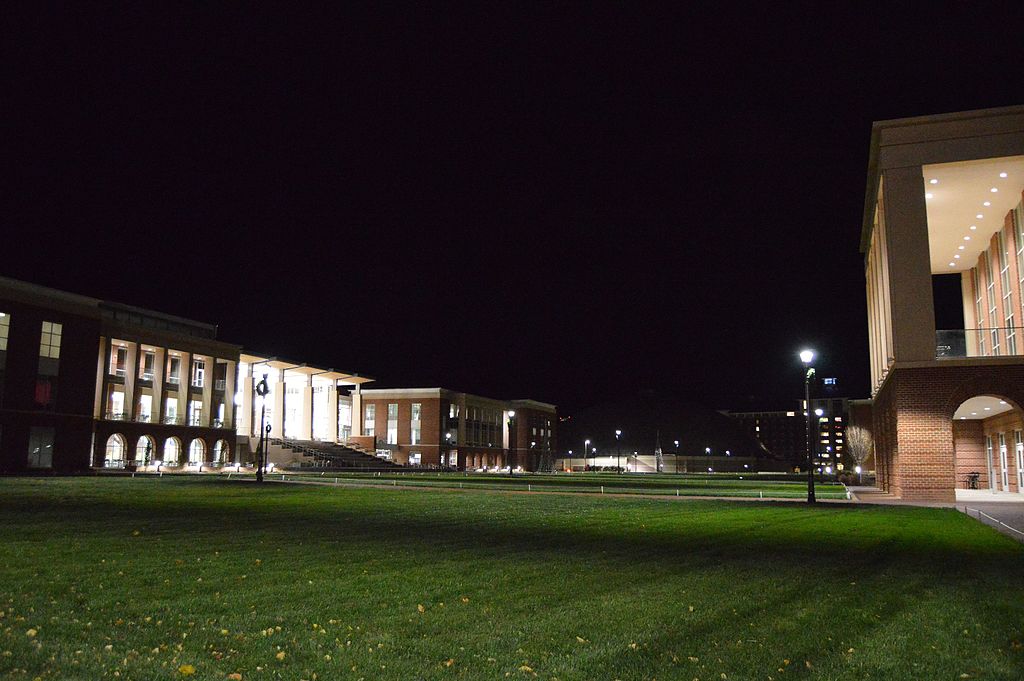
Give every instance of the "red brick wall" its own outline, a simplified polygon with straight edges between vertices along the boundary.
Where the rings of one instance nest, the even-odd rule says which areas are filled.
[[[976,472],[980,474],[978,485],[979,489],[989,488],[988,467],[986,456],[984,431],[980,420],[967,420],[953,422],[953,431],[955,447],[955,457],[956,485],[958,489],[964,489],[968,487],[966,478],[969,473]]]
[[[953,435],[953,414],[959,405],[969,398],[981,395],[1001,396],[1016,405],[1024,404],[1024,364],[1005,365],[973,365],[894,368],[874,402],[874,429],[879,484],[895,495],[907,499],[954,501],[957,483]]]

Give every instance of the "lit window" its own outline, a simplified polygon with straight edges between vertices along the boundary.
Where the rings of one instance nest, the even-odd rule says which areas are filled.
[[[10,321],[11,318],[9,314],[0,312],[0,351],[6,351],[9,337]]]
[[[364,434],[368,436],[375,436],[375,404],[366,404],[364,408]]]
[[[205,360],[201,359],[194,359],[192,366],[192,385],[195,387],[204,387],[205,371]]]
[[[60,351],[62,330],[62,324],[43,321],[42,325],[39,356],[42,358],[59,359],[60,355]]]

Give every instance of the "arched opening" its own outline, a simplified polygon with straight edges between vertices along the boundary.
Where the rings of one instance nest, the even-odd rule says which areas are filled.
[[[221,466],[226,463],[230,452],[229,446],[227,441],[223,439],[220,439],[215,442],[213,449],[213,465]]]
[[[139,466],[147,466],[152,462],[155,456],[156,448],[156,444],[153,438],[147,435],[143,435],[138,439],[135,452],[135,464]]]
[[[953,415],[954,462],[956,477],[956,494],[958,499],[975,500],[998,495],[1012,494],[1024,496],[1024,418],[1019,407],[1001,395],[988,394],[971,397],[960,404]]]
[[[126,451],[127,447],[125,439],[121,434],[113,434],[108,439],[106,443],[104,462],[104,467],[111,468],[123,468],[125,465]]]
[[[206,449],[205,443],[200,438],[194,438],[189,445],[188,458],[189,465],[201,465],[204,461]]]
[[[180,464],[181,452],[181,441],[176,437],[170,437],[165,440],[162,464],[168,466],[177,466]]]

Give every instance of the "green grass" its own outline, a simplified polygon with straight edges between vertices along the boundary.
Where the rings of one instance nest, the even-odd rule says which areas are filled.
[[[563,492],[607,493],[682,496],[708,496],[784,498],[805,498],[807,493],[806,479],[796,476],[741,474],[625,474],[603,473],[545,474],[521,474],[511,477],[506,474],[417,472],[371,474],[367,473],[304,472],[296,474],[280,471],[270,476],[280,480],[282,475],[290,479],[309,479],[342,484],[389,485],[500,490],[524,490]],[[846,499],[846,487],[833,482],[817,482],[815,495],[823,499]]]
[[[673,500],[634,498],[317,487],[169,477],[157,478],[0,479],[0,679],[177,679],[194,667],[194,679],[295,679],[701,679],[1020,679],[1024,670],[1024,547],[953,510]]]

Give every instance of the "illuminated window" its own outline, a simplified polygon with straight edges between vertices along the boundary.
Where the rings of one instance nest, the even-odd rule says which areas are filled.
[[[387,430],[387,444],[397,444],[398,436],[398,403],[389,403],[387,407],[388,411]]]
[[[8,344],[10,324],[10,315],[6,313],[0,312],[0,351],[6,351]]]
[[[411,405],[411,444],[419,444],[421,441],[421,403],[415,403]],[[412,463],[412,454],[410,454],[410,463]]]
[[[205,360],[201,359],[194,359],[192,365],[192,386],[197,387],[203,387],[205,378]]]
[[[115,376],[124,377],[126,372],[125,368],[127,359],[127,348],[121,345],[117,345],[111,348],[109,374]]]
[[[364,408],[364,434],[368,436],[375,436],[375,404],[366,404]]]

